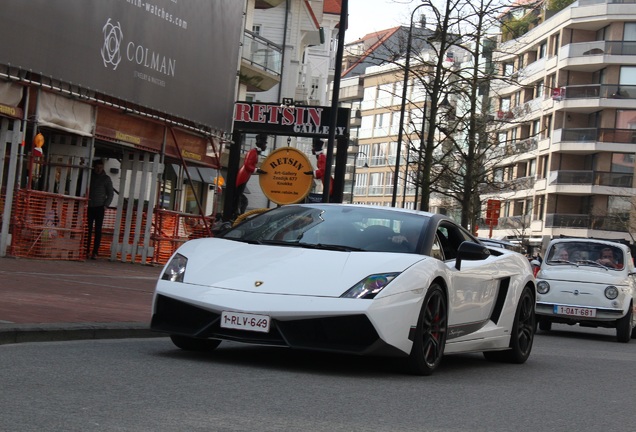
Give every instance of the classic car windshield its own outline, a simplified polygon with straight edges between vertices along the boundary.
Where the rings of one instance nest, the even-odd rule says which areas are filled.
[[[327,248],[332,247],[337,250],[354,250],[414,253],[430,219],[426,216],[403,212],[389,211],[375,208],[332,206],[324,205],[295,205],[283,206],[249,219],[225,233],[220,237],[249,242],[304,247],[316,247]]]
[[[571,264],[595,266],[601,268],[618,269],[622,269],[624,264],[624,256],[623,252],[620,248],[604,243],[580,241],[581,242],[555,242],[547,252],[547,260],[549,264]]]

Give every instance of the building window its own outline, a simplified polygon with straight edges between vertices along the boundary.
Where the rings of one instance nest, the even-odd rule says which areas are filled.
[[[544,117],[544,121],[543,136],[545,138],[550,138],[551,134],[551,132],[552,116],[550,115]]]
[[[542,42],[540,46],[538,52],[538,58],[540,59],[545,57],[546,56],[547,48],[547,44],[546,42]]]
[[[632,209],[632,201],[630,197],[622,196],[609,196],[607,203],[607,213],[616,213],[627,214],[631,213]]]
[[[512,76],[514,72],[514,63],[510,62],[511,63],[504,63],[503,66],[503,75],[507,77]]]
[[[636,66],[621,66],[620,71],[620,82],[619,80],[620,85],[624,85],[631,86],[636,85]]]
[[[620,129],[636,129],[636,110],[617,110],[615,128]]]
[[[547,177],[548,167],[548,155],[543,155],[545,156],[540,156],[539,161],[539,173],[538,177],[541,178],[545,178]]]
[[[504,112],[509,112],[510,110],[511,105],[511,101],[509,97],[505,98],[501,98],[500,101],[500,111]]]
[[[611,161],[611,172],[616,173],[626,173],[633,174],[635,166],[633,153],[613,153]]]
[[[545,195],[541,195],[536,197],[536,206],[534,210],[534,215],[536,220],[540,220],[543,219],[543,215],[545,202]]]
[[[626,41],[636,41],[636,23],[634,22],[629,22],[624,24],[624,31],[623,40]]]
[[[542,78],[537,84],[535,90],[535,98],[543,97],[544,95],[544,82]]]
[[[496,168],[494,171],[493,176],[493,180],[496,182],[503,182],[504,172],[503,168]]]
[[[535,176],[536,174],[536,159],[533,159],[529,161],[528,176]]]

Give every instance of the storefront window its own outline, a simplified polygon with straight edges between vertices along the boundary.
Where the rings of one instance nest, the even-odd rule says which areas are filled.
[[[185,212],[193,214],[199,214],[199,209],[197,203],[197,198],[200,204],[201,202],[201,194],[202,186],[200,182],[193,181],[192,183],[187,182],[184,186],[185,192]]]

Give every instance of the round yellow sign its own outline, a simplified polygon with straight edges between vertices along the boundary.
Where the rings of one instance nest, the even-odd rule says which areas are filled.
[[[260,168],[264,173],[259,174],[259,182],[264,195],[273,202],[280,205],[297,203],[303,201],[310,191],[313,185],[313,168],[309,160],[305,154],[295,148],[289,147],[285,147],[273,151],[263,162]]]

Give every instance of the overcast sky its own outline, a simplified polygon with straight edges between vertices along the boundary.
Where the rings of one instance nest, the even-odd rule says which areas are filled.
[[[345,42],[350,42],[358,39],[369,33],[395,27],[399,25],[408,25],[412,8],[421,3],[413,0],[348,0],[349,24],[345,34]]]

